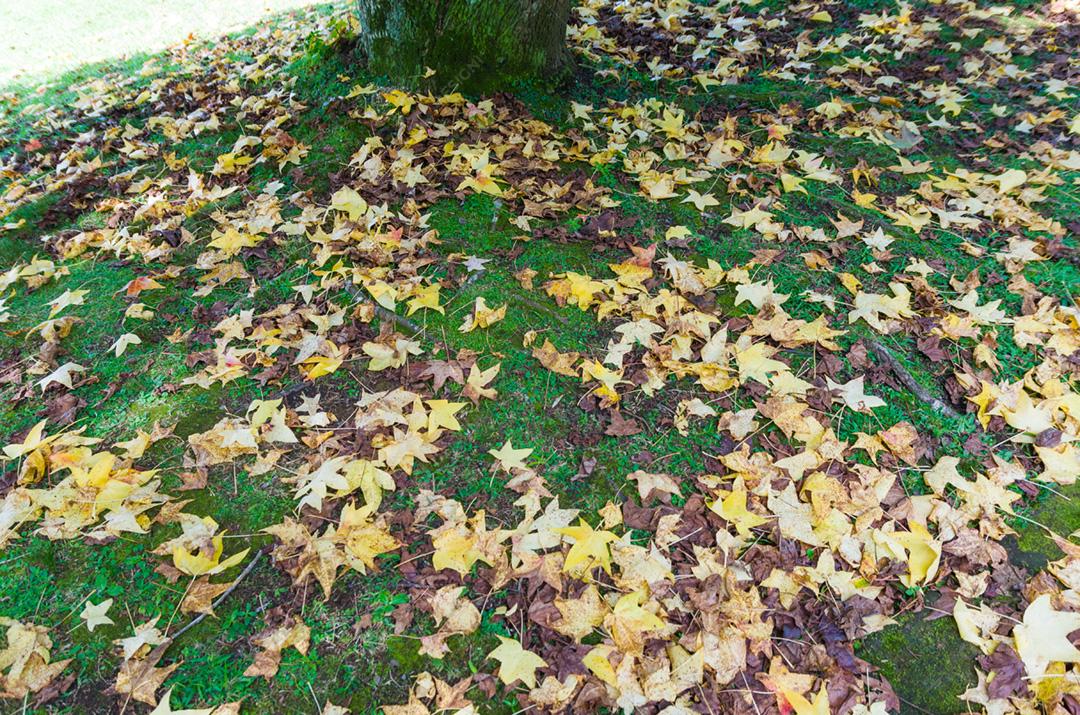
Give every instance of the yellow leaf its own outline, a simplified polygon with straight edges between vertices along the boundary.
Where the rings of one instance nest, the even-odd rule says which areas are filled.
[[[7,670],[6,674],[0,671],[0,698],[23,698],[46,687],[69,664],[69,660],[50,662],[51,639],[47,628],[30,623],[23,623],[7,617],[0,617],[0,626],[6,629],[6,646],[0,650],[0,670]]]
[[[915,521],[909,521],[910,531],[889,533],[879,532],[874,536],[881,536],[887,546],[890,542],[899,546],[902,550],[893,549],[894,555],[901,559],[906,557],[909,573],[900,577],[905,586],[911,587],[931,580],[937,572],[941,551],[941,543],[933,538],[925,526]]]
[[[642,653],[648,633],[662,629],[666,626],[666,622],[641,606],[648,595],[643,589],[621,596],[605,619],[604,624],[618,647],[625,652]]]
[[[455,416],[467,403],[461,402],[452,402],[441,400],[428,400],[427,405],[429,409],[427,428],[430,433],[440,429],[448,429],[452,431],[461,431],[461,426]]]
[[[501,370],[501,363],[497,363],[489,368],[481,370],[476,362],[470,369],[462,395],[472,400],[474,404],[478,403],[480,398],[493,399],[498,395],[496,390],[488,386]]]
[[[807,191],[803,186],[804,180],[791,174],[783,173],[780,178],[782,186],[785,192],[801,192],[807,195]]]
[[[502,188],[494,181],[488,172],[483,170],[477,172],[474,176],[465,178],[457,187],[457,191],[461,191],[466,188],[472,189],[478,193],[484,193],[495,196],[502,196],[503,192]]]
[[[403,114],[408,114],[416,102],[413,96],[399,89],[395,89],[382,95],[384,100],[392,106],[394,110],[398,110]]]
[[[62,295],[47,303],[51,308],[49,314],[50,319],[66,308],[72,306],[80,306],[85,304],[84,298],[90,292],[87,290],[67,290]]]
[[[507,305],[503,305],[498,308],[493,309],[488,307],[483,297],[477,297],[475,301],[473,313],[467,317],[459,328],[460,332],[467,333],[472,331],[477,328],[486,328],[504,318],[507,310]]]
[[[203,550],[199,550],[193,553],[182,545],[176,546],[172,553],[174,566],[181,571],[191,576],[212,575],[220,573],[240,563],[246,556],[250,549],[245,549],[221,562],[221,557],[224,551],[223,540],[224,532],[212,538],[212,550],[208,553]]]
[[[1026,172],[1018,169],[1008,169],[998,176],[990,178],[990,182],[998,184],[998,189],[999,193],[1005,194],[1025,183],[1028,178]]]
[[[210,707],[206,708],[193,709],[173,710],[171,704],[171,698],[174,688],[170,688],[159,701],[157,707],[148,715],[212,715],[215,709]]]
[[[307,359],[300,364],[304,367],[301,370],[307,379],[312,381],[319,378],[334,372],[340,367],[343,362],[343,358],[337,357],[316,356]]]
[[[812,703],[799,693],[782,688],[780,692],[791,707],[793,708],[795,715],[830,715],[831,712],[827,690],[823,683]]]
[[[27,433],[21,444],[15,443],[6,446],[2,449],[8,459],[15,459],[35,450],[40,446],[46,444],[54,438],[43,438],[43,433],[47,420],[41,420]]]
[[[342,511],[340,527],[337,532],[337,536],[344,544],[347,554],[353,558],[347,560],[351,567],[362,574],[375,565],[375,557],[397,549],[400,545],[383,523],[372,520],[371,515],[373,509],[371,505],[367,504],[360,508],[354,508],[352,504],[346,504]]]
[[[563,567],[564,572],[575,574],[581,574],[590,570],[597,564],[610,574],[610,555],[608,544],[617,540],[616,535],[606,530],[595,531],[588,523],[581,519],[578,526],[558,528],[555,532],[573,539],[573,544],[565,560]]]
[[[864,208],[872,208],[878,197],[876,194],[868,193],[864,193],[854,189],[852,195],[857,205]]]
[[[590,584],[577,599],[572,599],[557,597],[553,603],[563,618],[552,626],[561,634],[573,637],[575,641],[580,643],[581,639],[589,635],[597,626],[601,625],[608,610],[595,585]]]
[[[1035,446],[1035,450],[1037,455],[1043,463],[1044,469],[1037,477],[1042,480],[1051,481],[1061,485],[1072,485],[1080,475],[1080,450],[1073,444],[1062,444],[1055,448]]]
[[[497,450],[489,450],[488,453],[494,457],[498,462],[501,469],[510,472],[514,469],[527,469],[527,465],[522,461],[533,452],[533,448],[521,448],[517,449],[513,448],[511,443],[508,439],[505,444]]]
[[[377,509],[381,503],[383,491],[394,491],[396,486],[391,475],[379,467],[379,463],[366,460],[353,460],[345,467],[344,476],[348,483],[350,490],[359,488],[364,498],[365,505],[373,511]]]
[[[111,625],[115,622],[106,615],[108,611],[113,603],[113,599],[107,599],[97,604],[94,604],[88,600],[79,617],[84,621],[88,631],[92,632],[97,626],[104,625]]]
[[[122,356],[126,350],[131,345],[137,345],[142,343],[141,339],[136,335],[132,333],[124,333],[116,339],[110,348],[117,357]]]
[[[503,684],[509,685],[519,680],[531,689],[536,687],[535,671],[539,668],[548,666],[546,661],[530,651],[524,649],[519,641],[501,636],[497,636],[501,643],[495,650],[488,654],[488,658],[496,660],[500,663],[498,675]]]
[[[735,357],[739,372],[739,382],[744,383],[751,379],[768,386],[770,374],[786,372],[790,369],[785,363],[771,358],[770,356],[776,353],[776,349],[763,342],[759,342],[748,345],[744,348],[739,345],[735,345]]]
[[[711,193],[701,194],[693,189],[689,189],[687,196],[683,199],[682,203],[692,203],[699,212],[703,212],[707,208],[720,205],[720,203]]]
[[[1049,665],[1054,662],[1073,663],[1080,662],[1080,652],[1068,638],[1068,634],[1080,628],[1080,613],[1057,611],[1052,607],[1050,594],[1042,594],[1027,607],[1023,616],[1023,623],[1014,627],[1013,632],[1017,652],[1023,662],[1030,678],[1037,679],[1046,673]]]
[[[483,558],[477,547],[477,540],[475,535],[464,529],[452,529],[438,534],[432,540],[435,551],[432,561],[435,570],[452,569],[463,575],[467,575],[475,563]]]
[[[356,222],[365,216],[368,210],[368,204],[356,190],[348,186],[342,186],[331,198],[331,204],[330,208],[346,214],[350,220]]]
[[[559,353],[551,341],[546,338],[542,347],[533,347],[532,354],[547,370],[566,376],[575,377],[579,374],[575,366],[581,355],[577,352]]]
[[[228,226],[224,231],[213,231],[213,239],[208,244],[210,247],[217,248],[229,256],[237,254],[242,248],[253,247],[258,243],[257,236],[247,233],[242,233],[232,226]]]
[[[739,536],[746,536],[752,529],[767,523],[767,519],[747,509],[747,498],[748,494],[744,486],[740,484],[721,500],[715,500],[708,503],[709,508],[715,513],[734,525]]]
[[[408,310],[407,315],[412,316],[418,309],[425,308],[435,310],[441,314],[445,314],[445,310],[439,303],[439,296],[440,286],[436,283],[419,288],[407,302]]]
[[[853,275],[847,272],[839,273],[839,278],[842,285],[853,295],[857,295],[861,289],[862,285],[860,281]]]
[[[592,648],[589,653],[582,658],[582,663],[595,675],[601,680],[611,686],[616,686],[617,682],[617,676],[608,658],[615,650],[612,646],[601,644]]]

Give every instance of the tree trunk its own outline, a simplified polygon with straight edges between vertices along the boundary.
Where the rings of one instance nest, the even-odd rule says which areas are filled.
[[[360,45],[374,74],[407,84],[427,83],[441,90],[491,91],[503,88],[515,81],[537,78],[553,79],[566,59],[565,36],[572,0],[357,0],[360,22]],[[435,74],[425,79],[426,67],[435,70]]]

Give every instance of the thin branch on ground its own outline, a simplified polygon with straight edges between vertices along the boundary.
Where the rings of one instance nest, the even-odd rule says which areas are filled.
[[[265,548],[256,552],[253,558],[239,575],[225,591],[216,599],[211,603],[211,610],[216,609],[240,584],[252,571],[261,558],[266,552]],[[174,634],[171,638],[174,641],[203,621],[207,617],[208,613],[202,613]]]
[[[953,419],[961,419],[961,415],[953,408],[942,400],[931,395],[927,389],[919,383],[891,352],[882,344],[872,339],[865,340],[878,359],[885,363],[903,385],[907,389],[921,401],[941,413]]]

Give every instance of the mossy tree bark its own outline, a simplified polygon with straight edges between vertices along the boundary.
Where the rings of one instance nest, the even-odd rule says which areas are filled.
[[[360,43],[373,73],[401,83],[417,84],[424,79],[425,67],[436,71],[425,82],[441,90],[457,89],[479,92],[501,89],[518,80],[554,78],[567,60],[565,40],[571,0],[357,0],[361,28]]]

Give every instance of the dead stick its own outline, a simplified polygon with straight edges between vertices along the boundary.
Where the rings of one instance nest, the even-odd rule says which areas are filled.
[[[394,322],[404,329],[411,331],[415,335],[424,332],[424,329],[409,319],[385,308],[375,302],[374,307],[375,312],[380,318]],[[360,302],[366,302],[363,296],[354,285],[346,283],[345,290],[351,297]]]
[[[423,328],[407,318],[376,304],[375,311],[381,318],[390,320],[394,322],[404,329],[412,331],[414,335],[424,332]]]
[[[918,399],[944,414],[954,419],[961,419],[960,415],[948,404],[932,395],[919,383],[915,379],[889,350],[882,344],[872,339],[865,340],[876,356],[889,367],[903,385],[915,395]]]
[[[217,608],[239,585],[244,578],[252,572],[255,566],[264,554],[266,550],[259,550],[240,574],[233,582],[211,605],[211,610]],[[207,613],[202,613],[171,637],[172,642],[176,640],[187,631],[193,628],[206,618]]]
[[[510,294],[509,299],[515,301],[532,308],[535,310],[549,315],[565,326],[568,324],[567,318],[556,311],[528,297],[515,294]]]

